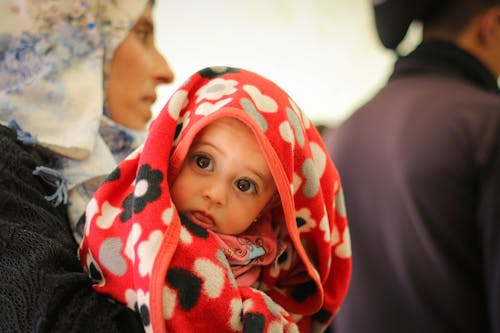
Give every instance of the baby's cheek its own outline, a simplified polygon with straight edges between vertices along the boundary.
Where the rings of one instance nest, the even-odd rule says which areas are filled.
[[[179,206],[183,201],[183,191],[180,189],[181,187],[178,181],[174,181],[174,182],[171,187],[170,190],[171,197],[174,204],[175,205],[176,205],[178,209],[180,208]]]

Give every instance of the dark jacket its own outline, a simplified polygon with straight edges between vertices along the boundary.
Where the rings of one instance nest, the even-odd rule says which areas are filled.
[[[143,331],[138,315],[121,305],[111,303],[101,295],[93,291],[87,274],[83,272],[77,257],[77,246],[71,234],[67,220],[66,209],[63,205],[54,208],[44,197],[53,193],[55,189],[33,173],[37,166],[51,167],[56,161],[51,153],[37,146],[24,145],[16,140],[16,132],[6,127],[0,126],[0,328],[0,332],[123,332]]]
[[[444,42],[432,42],[420,46],[408,56],[399,60],[387,85],[370,101],[330,134],[326,140],[331,155],[339,170],[343,184],[352,239],[353,273],[349,292],[335,320],[335,333],[394,332],[500,332],[500,97],[496,80],[480,62],[468,53]]]

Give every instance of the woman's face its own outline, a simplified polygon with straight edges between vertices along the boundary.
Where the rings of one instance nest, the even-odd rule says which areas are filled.
[[[144,130],[152,116],[151,107],[156,99],[156,88],[159,84],[172,82],[174,77],[173,73],[164,57],[157,50],[154,39],[154,29],[151,4],[149,2],[144,12],[123,42],[119,46],[115,52],[111,63],[106,95],[109,116],[117,123],[128,128],[136,130]]]

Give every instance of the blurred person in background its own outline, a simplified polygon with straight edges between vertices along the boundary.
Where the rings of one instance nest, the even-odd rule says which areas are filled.
[[[337,333],[380,332],[500,332],[500,96],[497,80],[500,74],[500,0],[417,1],[387,0],[374,3],[375,23],[382,43],[389,49],[397,49],[412,21],[421,21],[423,29],[422,42],[409,54],[398,58],[388,82],[373,98],[327,135],[325,140],[332,158],[339,170],[343,184],[352,238],[353,271],[351,284],[346,298],[333,324],[332,331]]]

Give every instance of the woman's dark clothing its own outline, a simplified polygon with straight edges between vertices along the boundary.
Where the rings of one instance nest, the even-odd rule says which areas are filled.
[[[120,304],[112,304],[103,296],[93,291],[87,273],[83,272],[77,257],[77,246],[70,231],[65,206],[53,207],[45,197],[52,194],[55,189],[33,173],[36,167],[41,166],[51,167],[58,161],[51,152],[40,147],[27,145],[17,140],[16,132],[4,126],[0,126],[0,328],[1,332],[123,332],[143,331],[138,315]]]

